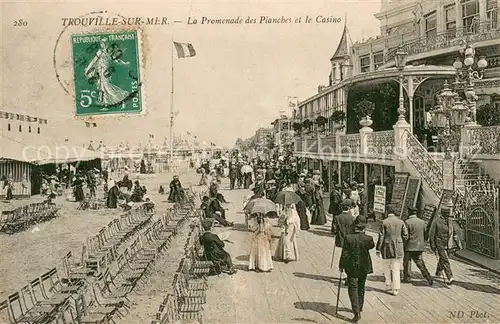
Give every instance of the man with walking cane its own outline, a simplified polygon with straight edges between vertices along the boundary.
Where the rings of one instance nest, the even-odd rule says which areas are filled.
[[[354,315],[353,322],[358,322],[361,317],[361,313],[363,309],[366,279],[368,274],[373,273],[372,262],[370,254],[370,250],[374,248],[375,244],[372,237],[364,233],[367,219],[362,216],[358,216],[353,222],[354,233],[346,235],[344,239],[339,265],[341,273],[345,271],[347,278],[348,293]],[[337,298],[336,311],[338,308],[339,292]]]
[[[332,252],[331,268],[333,268],[334,258],[336,248],[342,248],[342,244],[345,236],[354,232],[353,225],[355,219],[350,212],[350,210],[353,202],[349,199],[344,199],[341,205],[342,213],[333,217],[332,222],[332,227],[331,231],[335,236],[333,254]]]

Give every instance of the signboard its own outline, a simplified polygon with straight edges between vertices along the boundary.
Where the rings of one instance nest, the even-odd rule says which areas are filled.
[[[402,209],[406,192],[408,182],[409,174],[407,173],[394,173],[394,181],[392,193],[390,202],[394,209],[394,213],[399,213]],[[401,215],[396,215],[399,216]]]
[[[444,159],[442,162],[443,178],[443,189],[446,190],[454,190],[454,161],[448,160]]]
[[[141,113],[143,109],[140,68],[139,46],[140,42],[138,31],[118,31],[116,32],[100,33],[80,35],[72,35],[71,40],[73,55],[73,62],[75,93],[76,115],[81,116],[109,114]]]
[[[416,177],[409,177],[407,184],[406,192],[404,202],[402,206],[401,215],[401,219],[405,221],[408,217],[408,207],[416,207],[416,205],[421,185],[421,179]]]
[[[375,185],[374,201],[373,210],[376,214],[377,213],[385,214],[386,196],[386,187],[381,185]]]

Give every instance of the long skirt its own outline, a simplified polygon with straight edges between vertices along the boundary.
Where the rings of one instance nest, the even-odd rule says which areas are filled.
[[[277,246],[275,254],[275,258],[279,260],[286,261],[297,261],[299,258],[299,254],[297,240],[297,230],[294,225],[288,225],[286,231],[282,233]]]
[[[254,238],[252,244],[249,258],[249,262],[248,269],[251,270],[269,271],[273,269],[272,256],[270,242],[264,233],[258,233]]]

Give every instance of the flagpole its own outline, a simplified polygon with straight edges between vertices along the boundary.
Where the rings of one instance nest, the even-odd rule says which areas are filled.
[[[173,38],[171,44],[172,48],[171,59],[171,94],[170,115],[170,128],[169,132],[170,134],[169,138],[170,144],[170,164],[172,167],[173,163],[173,137],[174,115],[174,106],[173,108],[174,102],[174,57]]]

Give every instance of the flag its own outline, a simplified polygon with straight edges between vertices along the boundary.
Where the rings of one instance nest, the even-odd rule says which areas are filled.
[[[182,58],[193,57],[196,55],[196,52],[192,44],[188,43],[182,43],[174,42],[174,45],[177,52],[178,58]]]
[[[296,104],[292,102],[289,102],[289,107],[294,108],[296,107]]]
[[[154,134],[149,134],[149,138],[153,139],[154,138]]]
[[[215,147],[217,145],[215,143],[211,142],[210,145]]]

